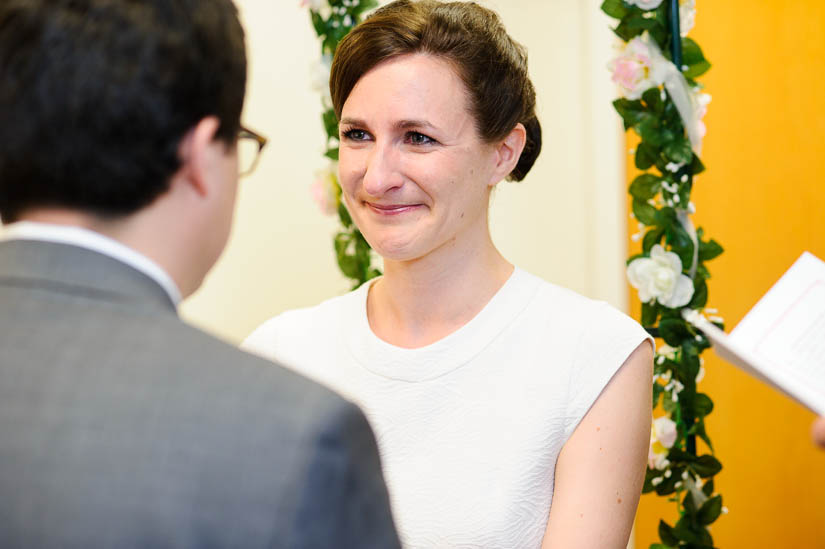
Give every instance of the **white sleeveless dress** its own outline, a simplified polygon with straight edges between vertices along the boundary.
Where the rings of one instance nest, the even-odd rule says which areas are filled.
[[[555,466],[559,451],[619,367],[642,341],[650,339],[638,323],[605,303],[596,302],[517,269],[486,307],[464,327],[435,343],[419,349],[402,349],[378,339],[369,327],[365,306],[369,283],[348,294],[325,301],[316,307],[289,311],[264,323],[244,342],[245,349],[273,359],[336,390],[361,406],[375,431],[398,530],[405,548],[539,548],[545,531],[553,493]]]

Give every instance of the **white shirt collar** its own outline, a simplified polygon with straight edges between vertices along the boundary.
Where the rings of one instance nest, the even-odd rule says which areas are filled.
[[[0,233],[0,241],[13,240],[35,240],[72,245],[88,249],[105,255],[122,262],[145,274],[154,280],[166,291],[173,303],[177,306],[182,299],[180,291],[176,284],[166,271],[162,269],[159,265],[144,255],[126,246],[115,240],[93,231],[80,227],[50,224],[26,221],[21,221],[6,226]]]

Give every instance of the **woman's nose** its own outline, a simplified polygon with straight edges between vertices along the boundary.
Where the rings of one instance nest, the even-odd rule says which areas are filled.
[[[394,188],[400,187],[404,182],[398,169],[399,165],[398,151],[390,144],[376,144],[368,156],[363,183],[364,190],[371,196],[379,197]]]

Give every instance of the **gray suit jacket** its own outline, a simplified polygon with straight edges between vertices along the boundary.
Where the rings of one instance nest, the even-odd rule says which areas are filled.
[[[74,246],[32,241],[0,241],[0,544],[1,548],[192,547],[398,548],[373,433],[358,408],[329,391],[281,367],[242,352],[181,322],[164,290],[149,277],[107,256]]]

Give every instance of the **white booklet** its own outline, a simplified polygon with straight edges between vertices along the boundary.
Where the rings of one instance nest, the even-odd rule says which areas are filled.
[[[711,340],[718,355],[780,391],[821,416],[825,416],[825,262],[806,251],[747,314],[730,334],[725,333],[695,311],[686,311],[685,319],[701,330]]]

